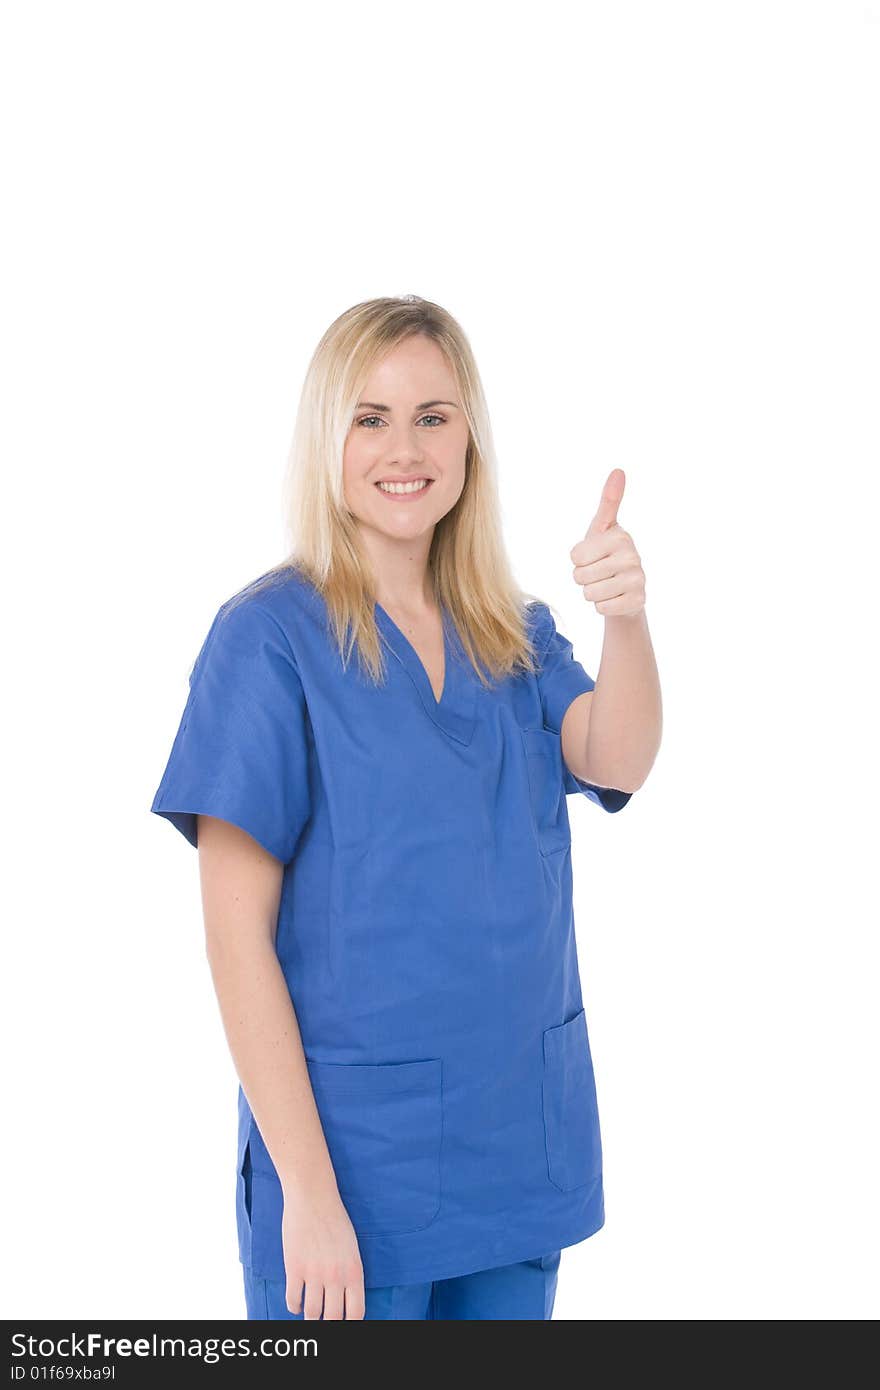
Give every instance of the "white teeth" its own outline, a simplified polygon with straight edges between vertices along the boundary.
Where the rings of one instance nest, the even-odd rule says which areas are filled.
[[[430,480],[422,480],[409,483],[388,483],[380,482],[376,485],[382,490],[391,493],[410,493],[419,491],[427,487]]]

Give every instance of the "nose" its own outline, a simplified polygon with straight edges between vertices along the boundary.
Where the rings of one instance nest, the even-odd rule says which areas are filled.
[[[406,427],[402,427],[393,433],[389,433],[385,453],[387,462],[405,471],[407,464],[411,463],[414,468],[424,460],[424,451],[418,436],[415,431]]]
[[[388,421],[385,429],[381,432],[386,442],[396,448],[407,447],[417,451],[421,449],[426,431],[420,424],[419,420],[410,416],[401,415]]]

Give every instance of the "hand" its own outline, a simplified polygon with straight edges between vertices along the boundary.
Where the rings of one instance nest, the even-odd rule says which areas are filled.
[[[615,468],[606,481],[598,509],[584,537],[569,552],[574,565],[573,578],[583,589],[583,599],[593,602],[597,611],[604,616],[636,616],[644,609],[646,593],[645,577],[640,558],[629,534],[620,527],[617,521],[617,511],[624,493],[625,475],[622,469]]]
[[[351,1320],[364,1318],[365,1306],[363,1271],[356,1233],[338,1192],[310,1190],[299,1192],[285,1190],[282,1223],[282,1243],[286,1275],[286,1301],[290,1312],[303,1313],[303,1320]]]

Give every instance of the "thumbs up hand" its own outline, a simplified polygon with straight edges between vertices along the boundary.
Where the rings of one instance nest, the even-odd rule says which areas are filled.
[[[629,534],[618,525],[617,512],[624,493],[625,475],[622,469],[614,468],[606,481],[597,511],[584,537],[569,552],[574,565],[573,578],[583,589],[584,600],[593,602],[597,611],[604,616],[636,616],[644,609],[646,584],[640,557]]]

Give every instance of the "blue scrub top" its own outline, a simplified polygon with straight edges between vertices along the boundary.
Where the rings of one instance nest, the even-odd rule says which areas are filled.
[[[356,1231],[367,1287],[442,1279],[536,1257],[583,1240],[604,1225],[601,1143],[594,1076],[576,956],[567,793],[580,792],[611,813],[623,809],[631,794],[586,784],[569,772],[561,756],[560,724],[571,700],[595,687],[544,603],[529,604],[525,615],[541,670],[481,686],[445,609],[446,675],[439,703],[414,647],[379,604],[374,610],[386,651],[387,684],[374,687],[353,654],[344,670],[321,595],[306,578],[290,570],[256,581],[221,605],[197,658],[181,720],[152,808],[197,845],[196,814],[207,814],[239,825],[285,865],[275,945],[298,1019],[313,1089],[341,1196]],[[283,1280],[281,1183],[243,1090],[238,1086],[237,1210],[240,1259],[259,1276]]]

